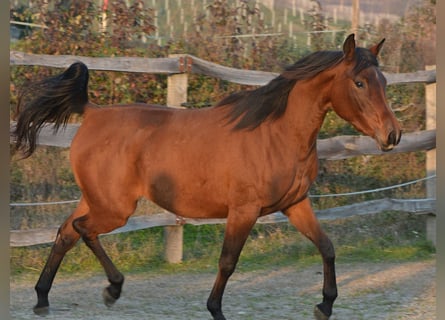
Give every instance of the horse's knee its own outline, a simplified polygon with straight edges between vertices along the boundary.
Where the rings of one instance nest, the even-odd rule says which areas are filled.
[[[222,276],[227,278],[231,276],[234,272],[236,267],[237,261],[232,258],[228,258],[222,257],[219,262],[219,270]]]

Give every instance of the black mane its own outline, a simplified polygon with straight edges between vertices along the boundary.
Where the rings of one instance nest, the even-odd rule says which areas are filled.
[[[282,116],[285,112],[289,93],[297,81],[312,78],[321,72],[338,64],[343,60],[344,56],[343,51],[317,51],[301,59],[294,64],[289,66],[277,77],[272,80],[267,84],[254,90],[242,91],[230,95],[219,102],[216,106],[217,107],[230,105],[229,123],[239,119],[234,129],[253,129],[268,119],[274,120]],[[358,73],[362,70],[372,65],[378,66],[376,58],[369,50],[362,48],[356,48],[356,64],[354,68],[354,73]]]

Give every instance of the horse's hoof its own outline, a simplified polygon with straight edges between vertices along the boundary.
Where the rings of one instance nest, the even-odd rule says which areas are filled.
[[[325,315],[319,308],[318,306],[315,306],[314,311],[314,316],[316,320],[328,320],[329,318],[329,316]]]
[[[102,295],[103,297],[104,302],[107,307],[111,307],[115,303],[117,299],[112,296],[109,292],[107,288],[104,288]]]
[[[49,306],[39,307],[37,307],[37,306],[33,308],[33,312],[37,315],[41,316],[45,316],[49,315],[50,311]]]

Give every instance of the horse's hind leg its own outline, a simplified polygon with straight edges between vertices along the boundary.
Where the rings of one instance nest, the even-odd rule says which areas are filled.
[[[284,211],[284,212],[288,217],[290,222],[303,234],[312,241],[319,251],[323,260],[324,279],[323,288],[323,299],[322,303],[318,304],[315,309],[314,314],[317,320],[328,320],[332,313],[333,304],[337,296],[337,290],[335,270],[335,252],[331,241],[322,230],[316,217],[312,209],[309,199],[307,197],[306,199]]]
[[[73,229],[72,222],[75,219],[86,212],[88,208],[82,199],[81,202],[71,216],[66,219],[59,229],[54,243],[49,256],[35,287],[38,301],[33,310],[37,314],[44,315],[49,313],[49,304],[48,295],[58,269],[66,253],[73,247],[80,237],[80,235]]]
[[[124,277],[117,269],[103,248],[98,238],[98,233],[91,231],[95,229],[90,226],[92,226],[91,215],[89,214],[76,219],[73,223],[73,225],[76,230],[81,236],[87,246],[89,247],[101,264],[110,283],[110,285],[104,289],[103,293],[104,303],[109,307],[115,303],[120,296],[122,287],[124,281]]]

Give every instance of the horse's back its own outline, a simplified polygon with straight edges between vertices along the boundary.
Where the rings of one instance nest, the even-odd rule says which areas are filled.
[[[121,156],[129,156],[131,152],[131,147],[139,143],[141,139],[146,139],[158,128],[168,122],[172,114],[172,110],[149,105],[129,105],[102,107],[90,105],[85,110],[84,117],[76,135],[73,140],[71,146],[71,159],[73,164],[77,161],[85,162],[86,159],[93,157],[108,156],[108,161]]]

